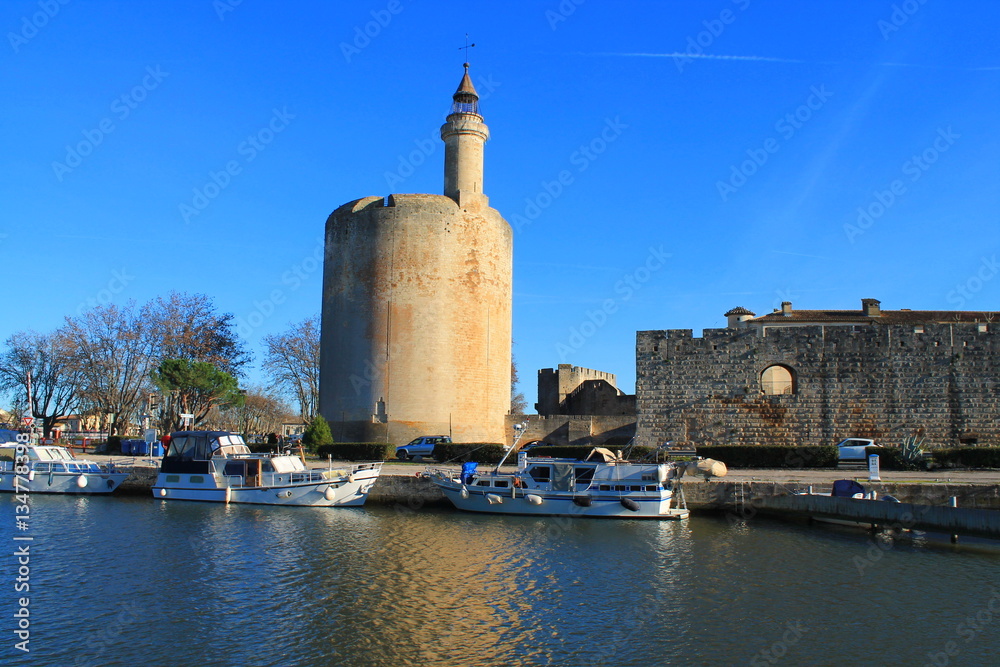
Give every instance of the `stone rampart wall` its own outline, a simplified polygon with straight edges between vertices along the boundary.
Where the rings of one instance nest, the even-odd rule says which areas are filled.
[[[752,329],[706,329],[702,338],[694,338],[691,330],[646,331],[637,333],[637,441],[649,446],[671,440],[678,445],[743,444],[830,445],[846,437],[873,437],[885,444],[896,444],[919,428],[924,428],[927,446],[957,446],[962,441],[992,446],[1000,445],[1000,371],[1000,326],[993,324],[957,323],[916,326],[892,325],[813,326],[765,329],[763,335]],[[764,396],[760,380],[763,370],[777,363],[792,371],[795,392],[789,395]]]

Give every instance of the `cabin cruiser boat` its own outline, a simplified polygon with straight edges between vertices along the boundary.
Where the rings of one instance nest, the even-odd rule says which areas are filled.
[[[631,463],[605,448],[594,448],[585,460],[543,457],[529,457],[526,452],[519,452],[516,471],[501,471],[499,465],[491,471],[479,472],[477,463],[464,463],[461,473],[453,470],[429,468],[425,474],[459,510],[499,514],[631,518],[682,519],[690,516],[686,507],[672,507],[675,493],[680,490],[680,480],[686,466],[670,463]]]
[[[171,434],[169,447],[163,459],[153,491],[154,497],[165,499],[196,500],[213,502],[326,507],[363,505],[372,486],[379,476],[382,462],[363,463],[344,467],[321,469],[308,469],[302,459],[287,453],[251,453],[240,435],[222,431],[184,431]]]
[[[104,494],[114,492],[128,477],[130,472],[118,470],[110,463],[105,465],[89,460],[75,458],[71,451],[65,447],[54,445],[41,445],[24,442],[10,441],[0,444],[0,492],[79,494]]]

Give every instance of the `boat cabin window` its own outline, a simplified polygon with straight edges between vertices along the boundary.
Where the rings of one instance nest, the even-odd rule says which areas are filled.
[[[237,445],[223,445],[215,452],[214,456],[230,457],[249,454],[250,452],[249,448],[244,444],[239,444]]]
[[[575,470],[575,477],[577,485],[589,485],[593,478],[595,470],[593,467],[577,467]]]
[[[477,482],[476,486],[490,486],[490,481],[488,480],[481,480]]]
[[[548,482],[551,478],[551,467],[546,465],[536,465],[528,468],[527,473],[537,482]]]
[[[494,486],[498,488],[505,488],[509,486],[509,481],[507,480],[495,480],[494,482]]]

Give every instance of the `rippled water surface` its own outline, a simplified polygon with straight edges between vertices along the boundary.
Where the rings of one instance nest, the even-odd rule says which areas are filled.
[[[685,522],[665,522],[496,517],[441,511],[400,512],[385,508],[326,510],[164,502],[141,498],[70,498],[34,496],[31,517],[31,654],[25,657],[13,648],[14,558],[4,558],[4,642],[0,664],[65,665],[507,665],[818,664],[985,665],[1000,662],[1000,548],[986,544],[951,544],[918,540],[878,541],[864,533],[756,520],[740,523],[699,515]],[[0,536],[13,552],[13,497],[0,497],[4,507]]]

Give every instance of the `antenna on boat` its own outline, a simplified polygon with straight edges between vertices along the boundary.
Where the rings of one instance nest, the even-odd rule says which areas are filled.
[[[494,472],[499,472],[500,467],[505,463],[511,452],[515,451],[519,441],[527,429],[528,423],[529,422],[525,421],[512,426],[517,434],[514,439],[511,445],[507,450],[502,458],[495,468]]]

